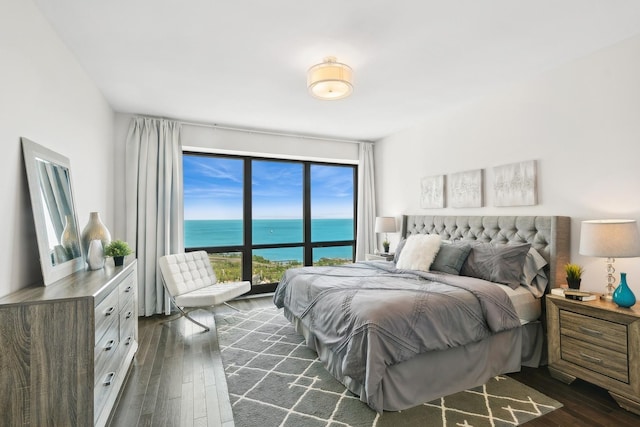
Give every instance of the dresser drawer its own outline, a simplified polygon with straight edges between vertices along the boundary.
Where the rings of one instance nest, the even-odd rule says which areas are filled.
[[[131,300],[133,300],[134,295],[136,291],[135,286],[135,274],[131,273],[125,277],[119,285],[118,291],[119,293],[120,308],[127,304]]]
[[[101,303],[96,306],[95,311],[95,345],[101,340],[109,325],[112,319],[118,317],[118,292],[115,288]]]
[[[119,323],[117,315],[112,315],[112,320],[109,324],[109,328],[105,332],[102,338],[96,345],[94,351],[94,365],[96,381],[110,363],[112,359],[118,359],[118,354],[117,350],[119,342]]]
[[[588,316],[565,310],[560,310],[560,333],[595,345],[625,354],[627,353],[627,327],[624,325]]]
[[[120,314],[120,331],[119,338],[121,342],[125,341],[129,338],[134,339],[135,328],[137,320],[137,316],[135,314],[135,307],[134,300],[131,300],[122,310]]]
[[[562,334],[561,339],[561,358],[571,363],[591,370],[598,373],[625,383],[629,383],[628,364],[627,355],[607,348],[573,338]]]
[[[111,357],[108,363],[101,372],[96,372],[94,387],[94,422],[101,416],[103,410],[106,410],[105,405],[115,387],[115,383],[119,373],[119,370],[122,369],[122,363],[119,357]],[[114,351],[118,351],[117,347]]]

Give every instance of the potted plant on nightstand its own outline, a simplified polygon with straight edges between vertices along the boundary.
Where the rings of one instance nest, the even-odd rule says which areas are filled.
[[[580,265],[570,263],[565,265],[566,279],[569,288],[574,289],[579,289],[581,281],[581,276],[584,271]]]
[[[132,253],[134,253],[127,243],[121,240],[114,240],[105,247],[104,252],[105,256],[114,258],[114,263],[117,267],[123,265],[124,257]]]

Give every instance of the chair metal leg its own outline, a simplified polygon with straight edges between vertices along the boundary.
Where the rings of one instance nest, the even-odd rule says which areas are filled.
[[[210,331],[210,328],[192,318],[189,314],[180,307],[176,305],[176,306],[183,314],[187,319],[203,328],[204,328],[204,332],[206,332]]]
[[[192,318],[188,313],[188,312],[184,310],[178,305],[173,297],[169,292],[167,288],[163,277],[163,284],[165,291],[169,297],[173,305],[177,307],[181,314],[181,315],[173,319],[168,319],[164,321],[167,322],[175,320],[183,316],[192,322],[203,328],[205,330],[202,332],[206,332],[210,331],[210,328]]]
[[[238,312],[242,313],[242,310],[241,310],[237,308],[232,306],[226,302],[223,302],[224,305]]]

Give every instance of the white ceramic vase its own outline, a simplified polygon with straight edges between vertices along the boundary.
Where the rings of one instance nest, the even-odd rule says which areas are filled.
[[[88,248],[88,252],[87,261],[90,270],[98,270],[104,267],[105,262],[104,253],[104,249],[101,240],[95,239],[90,241]]]
[[[82,233],[82,241],[83,253],[86,259],[88,256],[88,251],[89,245],[92,240],[100,240],[102,244],[103,250],[111,241],[111,236],[108,230],[101,220],[98,212],[91,212],[89,220]]]

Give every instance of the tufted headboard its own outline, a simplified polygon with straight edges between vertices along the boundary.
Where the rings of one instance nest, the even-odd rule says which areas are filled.
[[[570,261],[570,218],[562,216],[446,216],[404,215],[402,221],[402,236],[407,237],[413,234],[439,234],[442,239],[453,240],[473,240],[503,244],[512,243],[529,243],[549,262],[546,272],[549,279],[548,288],[556,287],[565,282],[565,274],[563,266]]]

